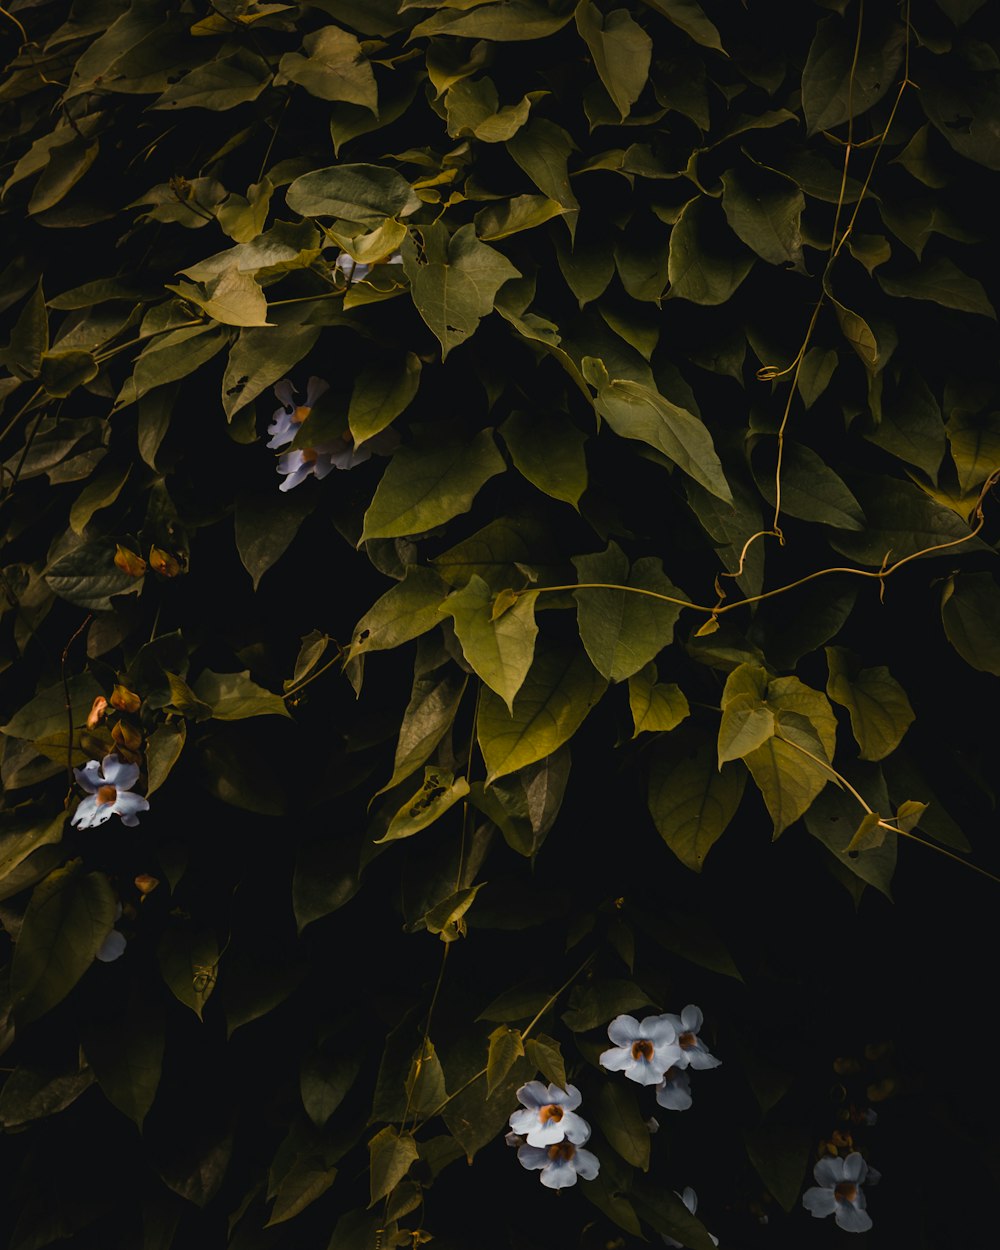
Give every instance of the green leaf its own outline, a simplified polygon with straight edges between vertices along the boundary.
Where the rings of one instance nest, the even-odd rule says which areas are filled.
[[[698,417],[641,383],[625,379],[606,381],[597,374],[591,375],[599,378],[595,408],[618,435],[643,442],[663,453],[683,471],[711,493],[726,502],[732,502],[732,496],[710,433]]]
[[[424,772],[424,781],[416,793],[405,802],[393,816],[383,837],[376,840],[378,844],[394,841],[410,837],[432,824],[469,793],[469,782],[463,777],[456,779],[450,771],[427,766]]]
[[[635,1093],[623,1082],[605,1082],[598,1088],[594,1113],[598,1124],[613,1149],[629,1164],[645,1172],[649,1169],[651,1141],[650,1130],[639,1108]]]
[[[964,273],[947,257],[936,257],[909,274],[894,275],[879,273],[878,280],[883,290],[890,296],[931,301],[949,309],[978,314],[996,320],[996,312],[980,282]]]
[[[402,245],[403,265],[411,286],[411,294],[417,311],[442,345],[442,360],[446,359],[449,351],[469,338],[476,330],[481,319],[492,311],[497,293],[504,282],[521,276],[519,271],[499,252],[479,240],[472,222],[460,227],[449,240],[445,226],[439,223],[422,229],[426,257],[420,260],[413,238],[408,238]]]
[[[465,586],[449,595],[441,605],[440,611],[452,617],[465,658],[480,678],[503,699],[509,709],[531,665],[538,630],[535,621],[536,591],[519,595],[511,607],[494,619],[494,596],[483,579],[473,575]]]
[[[476,214],[474,221],[477,236],[484,241],[498,240],[544,224],[549,221],[564,214],[566,210],[556,201],[543,196],[527,194],[487,206]]]
[[[169,682],[170,701],[166,708],[196,722],[212,718],[212,707],[199,698],[185,681],[178,675],[165,670],[164,674]]]
[[[775,731],[774,713],[753,695],[739,694],[727,700],[723,696],[723,711],[718,740],[718,758],[720,770],[725,762],[741,759],[772,737]]]
[[[286,201],[290,209],[306,217],[329,217],[342,218],[370,227],[377,227],[387,218],[396,218],[412,212],[420,203],[409,184],[395,170],[367,164],[343,164],[314,170],[295,179],[286,191]]]
[[[676,683],[658,683],[656,665],[651,662],[628,679],[629,701],[634,727],[633,738],[644,732],[667,732],[673,730],[689,716],[690,710],[685,694]]]
[[[284,378],[295,365],[313,349],[320,333],[320,326],[282,325],[263,328],[244,328],[231,348],[222,384],[222,402],[227,418],[231,421],[235,414],[276,382]]]
[[[504,1081],[519,1058],[526,1054],[520,1030],[501,1023],[489,1036],[489,1048],[486,1068],[487,1082],[487,1097],[491,1096]]]
[[[842,334],[858,356],[865,368],[871,373],[876,372],[880,365],[879,345],[873,332],[864,318],[838,301],[827,290],[826,294],[832,304]]]
[[[195,286],[186,283],[166,288],[176,292],[189,302],[201,308],[205,314],[221,324],[239,327],[263,327],[272,324],[267,321],[267,301],[260,286],[250,273],[234,266],[225,270],[205,284],[204,293]]]
[[[53,818],[33,821],[25,812],[23,820],[10,815],[11,828],[5,827],[0,838],[0,882],[6,881],[39,847],[57,845],[61,840],[66,822],[66,813],[61,811]]]
[[[935,484],[946,448],[945,431],[938,404],[925,380],[914,371],[908,370],[900,380],[894,396],[883,397],[881,419],[874,430],[864,435],[871,442],[925,472]]]
[[[671,232],[668,258],[669,295],[703,305],[718,305],[726,302],[745,279],[754,263],[754,256],[728,229],[721,209],[706,196],[699,196],[688,202],[681,211]]]
[[[706,734],[686,728],[673,738],[658,741],[653,750],[649,782],[648,804],[655,826],[674,854],[693,871],[700,872],[709,851],[731,822],[739,806],[746,782],[746,771],[737,764],[725,764],[718,769],[716,742]]]
[[[279,70],[285,77],[302,86],[314,97],[329,101],[341,101],[361,106],[378,116],[378,93],[373,71],[356,36],[333,25],[327,25],[306,36],[303,41],[304,55],[297,52],[286,52],[280,59]]]
[[[529,858],[536,854],[553,825],[562,805],[571,766],[570,748],[565,745],[557,751],[495,782],[490,790],[478,796],[474,787],[473,802],[484,799],[482,810],[499,824],[508,844],[519,853]]]
[[[627,117],[647,82],[653,45],[649,36],[634,20],[626,9],[616,9],[606,16],[589,0],[581,0],[574,12],[578,32],[589,48],[596,69],[621,118]]]
[[[562,1014],[563,1023],[574,1033],[584,1033],[596,1028],[606,1028],[608,1021],[619,1014],[631,1012],[650,1004],[652,1000],[639,986],[630,981],[612,978],[597,978],[585,984],[576,986],[570,996],[569,1009]]]
[[[212,708],[212,715],[216,720],[231,721],[266,715],[290,716],[285,699],[251,681],[248,671],[224,673],[216,673],[210,670],[204,670],[193,685],[195,694]]]
[[[158,726],[148,738],[145,745],[145,757],[147,776],[147,782],[145,792],[147,797],[160,787],[168,777],[180,756],[186,741],[186,723],[182,720],[171,722]]]
[[[543,1033],[530,1039],[525,1043],[527,1057],[543,1075],[550,1082],[565,1090],[568,1082],[563,1056],[558,1042]]]
[[[845,648],[833,646],[825,648],[829,670],[827,693],[832,700],[848,710],[854,735],[860,748],[860,758],[864,760],[881,760],[896,749],[915,717],[906,692],[886,667],[860,668],[856,659]]]
[[[528,118],[535,93],[523,96],[517,105],[500,108],[498,94],[494,83],[489,77],[476,80],[463,78],[453,82],[448,88],[445,99],[449,136],[456,138],[471,136],[490,143],[507,141],[518,131]]]
[[[122,1015],[109,1019],[102,1019],[90,1027],[84,1035],[84,1046],[87,1058],[108,1101],[140,1128],[153,1103],[160,1081],[165,1046],[163,1009],[159,1001],[151,1000],[147,1002],[133,1001]]]
[[[442,677],[415,677],[409,702],[402,718],[395,753],[392,776],[379,793],[389,790],[409,776],[429,758],[453,723],[468,681],[467,675],[451,670]]]
[[[568,652],[558,647],[537,647],[533,663],[509,713],[501,698],[488,689],[482,691],[477,724],[478,741],[487,767],[487,784],[549,755],[572,737],[604,692],[606,684],[582,652]]]
[[[135,593],[140,590],[143,580],[121,570],[114,565],[114,546],[106,538],[95,538],[87,540],[57,559],[44,573],[44,580],[56,595],[74,605],[92,611],[107,611],[113,609],[112,596]]]
[[[420,383],[421,361],[414,353],[408,352],[405,356],[379,360],[377,364],[363,370],[357,377],[352,391],[348,413],[348,424],[356,447],[387,427],[407,408],[416,395]]]
[[[63,398],[79,387],[93,380],[99,372],[99,366],[91,353],[81,350],[43,351],[40,361],[40,381],[46,392],[52,397]]]
[[[410,1133],[401,1133],[392,1126],[386,1126],[369,1141],[370,1163],[370,1185],[371,1195],[370,1208],[393,1191],[419,1157],[416,1142]]]
[[[682,609],[679,603],[660,600],[634,591],[649,591],[678,600],[686,600],[686,596],[673,585],[663,572],[661,561],[655,557],[642,557],[629,568],[629,561],[617,545],[612,541],[604,552],[573,557],[579,583],[604,583],[629,589],[579,589],[574,592],[581,641],[595,667],[602,676],[613,682],[625,680],[641,669],[673,641],[674,627]]]
[[[419,636],[440,623],[439,607],[448,591],[448,586],[434,571],[423,566],[409,566],[403,579],[382,595],[356,625],[347,659],[367,652],[391,649]]]
[[[114,926],[116,897],[106,876],[98,872],[82,873],[80,860],[75,860],[49,874],[34,890],[26,912],[15,949],[11,975],[11,991],[18,1023],[22,1025],[41,1017],[65,998],[92,964],[97,952]]]
[[[164,932],[157,947],[157,956],[164,981],[177,1000],[192,1010],[201,1021],[205,1005],[215,989],[220,955],[215,936],[207,930],[199,932],[187,927],[173,926]]]
[[[942,624],[949,641],[961,657],[974,669],[1000,676],[1000,634],[996,625],[1000,619],[1000,590],[992,574],[988,572],[954,574],[945,582],[941,603]]]
[[[317,1128],[322,1129],[343,1101],[356,1079],[361,1066],[357,1061],[340,1056],[328,1057],[321,1052],[315,1052],[303,1059],[300,1071],[299,1087],[303,1106],[309,1118]]]
[[[800,519],[833,526],[838,529],[861,531],[865,526],[865,518],[857,499],[845,483],[820,455],[803,444],[789,440],[784,443],[781,466],[781,510]],[[768,504],[773,506],[776,500],[775,473],[777,462],[776,441],[769,438],[760,441],[752,455],[752,468],[760,493]]]
[[[830,543],[836,551],[863,565],[879,567],[887,560],[891,563],[942,545],[942,552],[929,551],[930,555],[941,554],[951,558],[958,554],[984,549],[980,540],[971,534],[965,521],[953,511],[934,501],[915,485],[894,478],[879,477],[858,482],[854,489],[868,522],[865,529],[856,533],[839,530],[830,536]]]
[[[9,1130],[16,1131],[32,1123],[54,1116],[67,1108],[94,1082],[93,1072],[88,1068],[56,1074],[44,1067],[37,1068],[23,1064],[10,1071],[0,1093],[0,1125]]]
[[[415,1116],[427,1115],[436,1110],[447,1097],[447,1091],[443,1069],[435,1048],[429,1038],[425,1038],[420,1048],[412,1061],[405,1085],[410,1112]]]
[[[481,882],[473,886],[460,889],[456,891],[430,909],[422,918],[423,924],[430,933],[438,935],[442,941],[448,943],[466,934],[465,916],[485,882]]]
[[[818,23],[802,75],[802,106],[806,120],[808,134],[830,129],[867,111],[893,87],[903,55],[905,36],[903,27],[894,22],[888,26],[877,21],[866,23],[855,61],[856,25],[832,14]]]
[[[561,239],[556,244],[557,258],[561,272],[581,308],[602,295],[615,273],[615,257],[607,243],[585,244],[578,242],[569,251]]]
[[[168,110],[197,107],[221,112],[256,99],[270,83],[272,75],[267,60],[242,47],[232,54],[196,67],[166,89],[149,107]]]
[[[533,0],[500,0],[500,2],[481,4],[467,12],[455,12],[449,8],[426,19],[413,27],[410,38],[438,34],[488,40],[498,42],[536,40],[554,34],[569,22],[571,14],[554,14],[544,5]]]
[[[579,204],[570,182],[568,171],[568,157],[575,148],[574,142],[565,130],[547,118],[532,118],[506,145],[509,154],[545,196],[561,205],[566,211],[564,218],[572,241],[579,212]]]
[[[321,1156],[310,1156],[296,1161],[282,1179],[276,1193],[272,1212],[264,1227],[270,1228],[292,1219],[323,1195],[333,1183],[337,1174],[337,1167],[326,1166]]]
[[[808,1136],[800,1130],[780,1124],[770,1124],[766,1122],[744,1133],[747,1152],[751,1162],[763,1182],[785,1212],[789,1213],[797,1206],[810,1154],[811,1143]]]
[[[229,333],[219,326],[206,325],[179,329],[156,337],[137,359],[132,377],[126,381],[115,403],[116,410],[135,402],[154,388],[188,377],[225,347],[230,342]]]
[[[584,450],[587,438],[568,417],[557,411],[534,413],[516,409],[501,426],[500,430],[515,466],[523,476],[545,494],[568,503],[578,510],[579,501],[588,484],[587,464]]]
[[[241,495],[237,498],[235,513],[235,541],[241,563],[251,577],[254,590],[258,589],[262,577],[283,556],[294,539],[303,521],[314,508],[313,501],[303,492],[281,494],[274,490],[267,494]]]
[[[70,676],[67,682],[72,715],[66,713],[66,691],[61,681],[42,690],[18,711],[0,729],[7,737],[25,739],[36,742],[67,733],[70,718],[75,729],[84,726],[94,699],[105,692],[90,672]]]
[[[955,464],[961,489],[968,493],[975,491],[1000,468],[1000,415],[995,412],[980,414],[968,412],[961,408],[955,408],[950,415],[945,429],[952,458]]]
[[[881,847],[885,841],[887,832],[882,822],[882,818],[878,812],[874,811],[865,813],[850,840],[846,848],[848,856],[864,851]]]
[[[690,1250],[715,1250],[715,1243],[701,1221],[687,1210],[680,1198],[665,1185],[657,1183],[655,1188],[648,1184],[640,1190],[634,1187],[630,1190],[629,1197],[639,1216],[661,1234],[668,1236]]]
[[[0,352],[0,359],[14,375],[24,380],[38,376],[43,355],[49,347],[48,319],[45,298],[40,280],[32,294],[23,307],[12,330],[8,346]]]
[[[854,798],[835,786],[828,786],[814,801],[804,816],[804,822],[809,833],[824,845],[844,869],[862,881],[873,886],[891,900],[891,884],[897,861],[898,838],[889,834],[879,846],[849,854],[849,848],[863,812]],[[873,806],[888,807],[888,798],[882,778],[876,773],[867,773],[868,783],[860,776],[851,775],[852,784],[858,785]]]
[[[802,241],[800,224],[806,198],[792,180],[758,166],[749,165],[734,168],[722,175],[723,190],[722,204],[728,223],[738,237],[760,257],[771,264],[803,269]]]
[[[480,430],[470,441],[463,441],[454,435],[434,439],[427,437],[414,444],[401,447],[396,451],[386,469],[364,518],[363,542],[369,539],[399,537],[425,532],[469,510],[481,487],[491,478],[504,471],[505,463],[496,445],[491,428]]]
[[[114,503],[121,491],[131,471],[130,465],[123,468],[113,467],[104,471],[88,484],[74,502],[69,515],[70,527],[75,533],[81,536],[96,512]]]
[[[704,47],[724,52],[717,29],[706,16],[700,5],[694,0],[643,0],[666,17],[676,26],[687,34],[696,43]]]

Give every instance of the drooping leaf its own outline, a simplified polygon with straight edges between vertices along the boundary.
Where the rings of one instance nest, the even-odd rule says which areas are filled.
[[[395,218],[413,211],[420,204],[409,184],[395,170],[367,164],[342,164],[335,166],[311,171],[296,178],[286,190],[286,201],[291,209],[306,217],[328,217],[341,218],[374,228],[388,218]]]
[[[451,435],[435,440],[428,436],[416,444],[397,449],[385,471],[365,516],[361,541],[417,534],[435,527],[468,510],[482,486],[506,468],[490,428],[482,430],[468,442]]]
[[[362,371],[355,380],[348,411],[348,425],[356,446],[361,444],[390,425],[411,403],[417,392],[420,380],[421,362],[414,353],[408,352],[404,357],[387,360],[381,358],[377,365]]]
[[[771,264],[802,268],[801,216],[805,205],[805,198],[795,182],[753,165],[734,167],[722,176],[723,189],[722,206],[730,226],[739,238],[759,256]]]
[[[400,1132],[392,1126],[386,1126],[369,1141],[371,1197],[370,1207],[392,1192],[418,1158],[417,1146],[411,1134]]]
[[[688,701],[684,693],[676,683],[661,683],[657,681],[657,672],[655,664],[651,662],[628,679],[629,701],[634,727],[633,738],[644,732],[669,732],[685,720],[690,713]]]
[[[526,1053],[520,1030],[501,1023],[490,1035],[486,1068],[487,1084],[487,1097],[491,1096],[499,1085],[501,1085],[518,1059]]]
[[[615,10],[605,16],[590,0],[581,0],[574,13],[578,31],[588,47],[599,76],[622,118],[627,117],[647,81],[653,45],[649,36],[624,8]]]
[[[222,387],[223,408],[229,419],[269,387],[286,376],[295,365],[311,350],[319,336],[320,327],[293,325],[277,325],[264,328],[244,328],[230,350]]]
[[[754,255],[729,230],[722,212],[707,196],[693,198],[684,206],[671,232],[668,263],[669,295],[701,305],[718,305],[726,302],[746,278],[754,262]]]
[[[687,867],[699,873],[709,851],[731,822],[742,797],[746,780],[746,770],[738,763],[729,763],[718,769],[716,743],[706,733],[681,731],[675,737],[657,742],[651,758],[648,801],[655,826],[669,847]]]
[[[305,88],[312,96],[329,101],[342,101],[360,106],[378,115],[378,93],[373,71],[356,36],[334,25],[326,25],[306,36],[303,41],[303,53],[289,52],[284,54],[279,63],[280,74]]]
[[[615,1151],[629,1164],[644,1172],[649,1170],[651,1139],[650,1129],[639,1107],[635,1093],[623,1082],[605,1082],[600,1087],[597,1094],[594,1113],[601,1130]]]
[[[759,1176],[785,1212],[790,1212],[798,1204],[812,1143],[804,1132],[784,1125],[764,1123],[745,1133],[745,1141],[748,1155]]]
[[[84,1042],[86,1055],[95,1072],[102,1090],[110,1102],[141,1129],[154,1100],[160,1081],[165,1046],[163,1010],[159,1002],[150,998],[133,1001],[120,1019],[98,1021],[85,1033]]]
[[[586,436],[566,417],[559,412],[530,414],[524,411],[514,411],[499,428],[516,468],[541,491],[576,508],[588,484],[588,477],[585,453]]]
[[[424,633],[440,622],[439,608],[447,593],[449,587],[434,571],[423,566],[415,565],[407,568],[404,578],[383,594],[362,618],[354,629],[348,658],[374,651],[391,649]]]
[[[818,23],[802,76],[802,105],[809,133],[831,129],[867,111],[891,89],[903,56],[905,31],[897,24],[866,23],[855,60],[856,27],[853,22],[832,14]]]
[[[913,272],[894,275],[879,272],[878,280],[883,290],[891,296],[931,301],[945,308],[982,315],[996,320],[996,312],[981,283],[963,272],[948,257],[936,257]]]
[[[392,818],[385,835],[377,841],[383,843],[410,837],[433,823],[469,793],[469,782],[463,777],[456,778],[449,770],[426,767],[423,783],[413,796],[402,805]]]
[[[501,698],[488,689],[483,689],[477,723],[478,742],[487,766],[489,783],[551,754],[574,734],[603,693],[606,684],[582,652],[567,652],[555,647],[537,647],[533,664],[513,703],[513,711],[509,712]]]
[[[951,576],[945,584],[941,602],[941,614],[946,636],[960,656],[974,669],[1000,676],[1000,632],[997,624],[1000,619],[1000,588],[990,572],[964,572]]]
[[[218,673],[205,669],[194,683],[194,694],[212,709],[211,715],[217,720],[232,721],[267,715],[290,716],[286,702],[282,697],[260,686],[251,679],[248,671],[229,673]]]
[[[275,490],[267,495],[240,495],[237,500],[235,514],[235,540],[241,563],[250,575],[256,591],[264,574],[283,556],[294,539],[305,518],[312,510],[312,501],[301,491],[284,495]]]
[[[848,709],[854,734],[860,748],[860,758],[864,760],[880,760],[895,750],[915,717],[906,692],[885,666],[861,669],[855,657],[842,647],[834,646],[825,648],[829,670],[827,693],[831,699]]]
[[[496,616],[493,593],[482,579],[473,575],[463,588],[451,593],[441,605],[441,611],[451,616],[466,659],[485,684],[502,697],[509,709],[531,665],[538,628],[535,622],[535,591],[519,595],[510,607]]]

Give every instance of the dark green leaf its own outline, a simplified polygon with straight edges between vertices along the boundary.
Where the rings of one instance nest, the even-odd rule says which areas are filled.
[[[947,580],[942,596],[941,612],[945,633],[959,655],[974,669],[1000,676],[1000,588],[990,572],[956,574]]]
[[[658,742],[652,757],[648,798],[650,811],[657,829],[669,847],[688,868],[700,873],[708,852],[729,825],[739,805],[745,785],[746,772],[739,764],[727,764],[718,769],[716,744],[708,735],[681,732],[678,738]]]
[[[598,1125],[613,1148],[627,1163],[644,1171],[649,1169],[651,1139],[650,1130],[639,1108],[636,1095],[624,1082],[604,1082],[598,1090],[594,1112]]]
[[[827,693],[831,699],[848,709],[854,734],[860,748],[860,758],[864,760],[879,760],[895,751],[915,716],[906,693],[886,667],[860,668],[855,657],[841,647],[826,647],[826,653],[829,670]]]
[[[670,236],[668,271],[670,284],[669,295],[703,305],[717,305],[725,303],[745,279],[754,263],[754,256],[728,229],[721,211],[708,197],[699,196],[686,203],[677,219]]]

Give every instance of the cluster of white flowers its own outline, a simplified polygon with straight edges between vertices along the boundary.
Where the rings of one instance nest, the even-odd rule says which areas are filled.
[[[516,1147],[519,1163],[528,1170],[540,1170],[540,1182],[549,1188],[558,1189],[576,1184],[578,1176],[588,1181],[597,1177],[600,1165],[596,1155],[582,1148],[591,1135],[590,1124],[575,1112],[583,1098],[575,1085],[568,1084],[565,1090],[554,1084],[546,1086],[536,1079],[519,1088],[516,1095],[523,1106],[509,1118],[510,1131],[505,1138],[508,1145]]]

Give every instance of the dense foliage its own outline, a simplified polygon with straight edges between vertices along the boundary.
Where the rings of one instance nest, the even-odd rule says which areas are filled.
[[[2,828],[0,832],[3,1224],[11,1247],[380,1249],[391,1245],[524,1250],[657,1244],[802,1247],[850,1237],[817,1216],[882,1171],[869,1200],[875,1245],[973,1246],[999,1172],[979,978],[992,938],[996,721],[984,715],[1000,665],[994,482],[1000,470],[996,206],[1000,192],[1000,12],[982,0],[626,0],[73,0],[6,0],[0,119],[5,267],[2,282]],[[593,1130],[567,1193],[551,1193],[543,1145],[503,1142],[523,1087],[516,1125],[584,1115]],[[656,1069],[675,1099],[632,1069],[654,1045],[611,1019],[674,1013],[664,1046],[701,1030],[719,1071]]]

